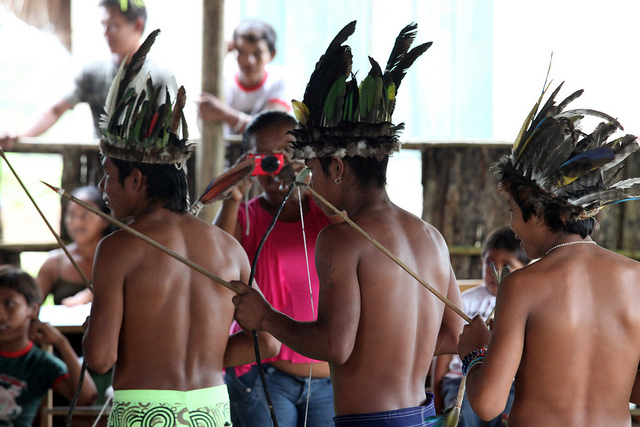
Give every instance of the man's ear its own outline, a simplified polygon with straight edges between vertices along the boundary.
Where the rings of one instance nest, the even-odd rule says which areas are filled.
[[[274,50],[272,54],[271,52],[271,57],[270,62],[273,61],[274,57],[275,58],[277,51],[278,50]]]
[[[38,319],[39,315],[39,312],[41,304],[36,302],[29,304],[29,306],[32,312],[31,313],[29,317],[33,320]]]
[[[144,18],[140,17],[137,17],[135,21],[135,27],[136,31],[140,33],[140,37],[142,38],[144,31],[145,25],[146,23]]]
[[[343,178],[345,171],[345,164],[342,158],[337,157],[333,157],[332,160],[329,171],[331,172],[335,171],[335,178],[339,178],[337,177]]]
[[[141,171],[137,168],[133,168],[127,178],[130,183],[132,191],[140,191],[143,187],[146,181],[144,176]]]

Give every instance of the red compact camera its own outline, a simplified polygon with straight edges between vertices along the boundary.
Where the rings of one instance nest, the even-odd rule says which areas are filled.
[[[280,172],[284,164],[284,153],[273,153],[271,154],[256,154],[248,155],[248,158],[251,158],[255,160],[255,168],[251,175],[253,176],[258,175],[269,175],[276,174]]]

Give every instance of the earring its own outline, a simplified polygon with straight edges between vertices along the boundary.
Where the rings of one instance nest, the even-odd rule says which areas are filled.
[[[337,177],[334,181],[336,184],[340,185],[342,181],[342,177],[340,176],[341,177]]]

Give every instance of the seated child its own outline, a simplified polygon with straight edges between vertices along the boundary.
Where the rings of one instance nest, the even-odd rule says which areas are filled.
[[[508,267],[510,272],[523,267],[530,263],[514,233],[509,227],[505,226],[497,229],[490,233],[485,239],[482,250],[482,257],[483,267],[482,274],[483,284],[468,290],[461,294],[463,311],[472,318],[479,314],[485,319],[490,315],[496,303],[498,284],[492,271],[492,262],[500,273],[504,267]],[[441,413],[443,409],[454,406],[462,377],[461,360],[457,355],[438,356],[434,362],[433,375],[433,391]],[[513,397],[514,390],[512,386],[508,402],[502,414],[486,424],[473,412],[465,395],[461,409],[459,427],[500,427],[506,424]]]
[[[98,244],[103,237],[115,231],[115,227],[106,220],[74,203],[67,203],[64,215],[64,226],[72,242],[67,245],[67,249],[81,270],[87,278],[91,279],[92,275],[94,257]],[[92,295],[78,272],[62,249],[58,248],[49,253],[49,257],[41,267],[36,279],[39,284],[44,301],[49,294],[53,295],[54,303],[70,306],[88,303],[92,301]],[[72,195],[105,213],[110,214],[110,211],[102,197],[102,191],[98,188],[91,185],[74,189],[71,193]]]
[[[16,427],[30,427],[43,399],[50,388],[70,400],[73,398],[81,374],[81,364],[66,337],[50,325],[39,321],[38,316],[41,300],[40,289],[34,279],[27,273],[11,265],[2,265],[0,271],[0,425],[12,425]],[[93,403],[97,396],[97,391],[94,383],[90,376],[86,374],[77,405],[88,405]],[[40,348],[34,341],[40,344],[52,345],[61,355],[61,360]]]

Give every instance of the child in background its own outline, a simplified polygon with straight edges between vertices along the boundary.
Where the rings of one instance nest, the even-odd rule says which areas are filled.
[[[41,300],[40,290],[34,279],[27,273],[11,265],[0,266],[0,394],[0,424],[18,427],[30,427],[43,399],[50,388],[69,400],[73,398],[81,374],[81,363],[66,337],[50,325],[39,321],[38,316]],[[96,400],[97,392],[95,385],[90,376],[86,374],[78,401],[78,405],[90,405]],[[52,345],[61,355],[62,361],[33,343]]]
[[[507,226],[495,230],[486,237],[482,250],[482,259],[483,265],[482,274],[483,284],[466,291],[461,295],[463,311],[472,318],[478,314],[486,319],[495,307],[498,284],[492,271],[492,263],[499,273],[504,267],[508,267],[510,272],[526,266],[529,261],[513,231]],[[454,405],[462,377],[461,360],[457,355],[447,355],[437,357],[434,362],[433,375],[433,390],[435,397],[436,407],[441,413],[444,409]],[[459,423],[459,427],[500,427],[506,425],[509,411],[513,400],[514,390],[512,386],[508,402],[502,414],[486,424],[472,411],[466,396],[463,401]]]
[[[64,214],[64,223],[67,231],[72,241],[67,247],[71,255],[87,278],[91,281],[94,255],[99,241],[106,235],[115,230],[109,222],[74,203],[69,203]],[[49,257],[42,266],[37,276],[37,280],[44,299],[49,293],[53,294],[55,304],[70,306],[88,303],[93,299],[91,293],[74,267],[61,248],[50,252]],[[105,213],[111,213],[102,198],[102,192],[96,187],[89,186],[76,188],[71,194]]]

